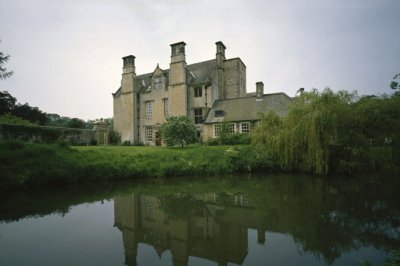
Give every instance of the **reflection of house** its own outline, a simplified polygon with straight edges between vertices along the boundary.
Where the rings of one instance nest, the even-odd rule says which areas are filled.
[[[257,214],[255,209],[251,207],[248,197],[244,195],[233,195],[209,193],[195,196],[190,199],[182,198],[188,208],[179,212],[176,208],[179,195],[172,196],[168,199],[148,196],[141,194],[137,194],[115,197],[115,226],[122,231],[125,252],[126,264],[131,265],[136,265],[138,243],[145,243],[153,246],[159,255],[169,249],[173,258],[173,265],[187,265],[189,256],[199,257],[216,262],[220,265],[225,265],[229,262],[240,264],[244,261],[247,254],[248,237],[247,228],[262,228],[265,223],[260,219],[261,215]],[[259,229],[259,242],[265,242],[265,230]]]

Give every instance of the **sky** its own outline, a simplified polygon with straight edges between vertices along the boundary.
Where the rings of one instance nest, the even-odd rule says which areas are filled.
[[[122,57],[134,54],[137,75],[153,72],[159,62],[161,69],[168,69],[170,61],[170,44],[182,41],[186,43],[186,62],[190,64],[215,58],[216,49],[215,42],[221,41],[226,45],[226,58],[240,57],[247,67],[247,92],[255,91],[255,82],[260,81],[264,83],[265,93],[283,92],[293,97],[301,86],[306,90],[330,88],[335,91],[344,90],[357,91],[359,95],[379,95],[392,93],[389,84],[395,74],[400,72],[400,0],[279,0],[275,1],[261,0],[159,0],[85,0],[0,0],[0,51],[10,54],[10,60],[6,64],[7,69],[14,71],[14,75],[6,80],[0,80],[0,90],[9,92],[20,102],[39,107],[42,111],[86,120],[112,117],[112,95],[120,86],[122,70]]]

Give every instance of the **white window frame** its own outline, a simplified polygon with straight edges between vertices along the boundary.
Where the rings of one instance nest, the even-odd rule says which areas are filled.
[[[222,128],[222,124],[213,124],[213,137],[216,138],[220,135],[220,132]]]
[[[240,125],[240,133],[243,134],[249,134],[250,132],[250,122],[241,122]],[[248,128],[243,127],[245,126]]]
[[[145,138],[146,142],[153,142],[153,127],[151,126],[146,126],[145,129]]]
[[[153,107],[153,102],[151,101],[147,102],[145,104],[145,111],[146,113],[145,112],[146,119],[152,119]]]
[[[236,133],[236,123],[228,123],[229,134],[232,134]]]

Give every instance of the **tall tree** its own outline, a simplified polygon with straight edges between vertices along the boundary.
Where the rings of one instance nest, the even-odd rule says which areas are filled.
[[[8,71],[4,66],[4,64],[8,61],[10,57],[9,55],[4,53],[0,51],[0,79],[5,79],[10,77],[13,73],[13,71]]]

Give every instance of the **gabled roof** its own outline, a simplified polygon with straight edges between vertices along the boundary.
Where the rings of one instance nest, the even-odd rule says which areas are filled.
[[[213,78],[214,74],[217,64],[215,59],[205,61],[189,65],[187,65],[187,70],[189,74],[188,77],[188,81],[191,82],[191,85],[197,85],[209,83]],[[139,93],[144,93],[148,92],[149,85],[151,87],[151,81],[154,71],[152,73],[148,73],[136,76],[135,91]],[[163,75],[167,78],[165,83],[168,84],[169,69],[165,69],[167,70],[162,70]],[[159,67],[157,65],[156,71]],[[113,95],[117,94],[118,90],[115,94]]]
[[[219,100],[215,101],[204,123],[236,122],[243,121],[251,121],[260,120],[260,113],[266,113],[273,110],[277,115],[282,116],[286,115],[290,104],[292,103],[292,99],[284,93],[274,93],[272,94],[264,94],[262,98],[258,99],[257,97],[247,97]],[[221,116],[216,116],[216,112],[222,114]]]

